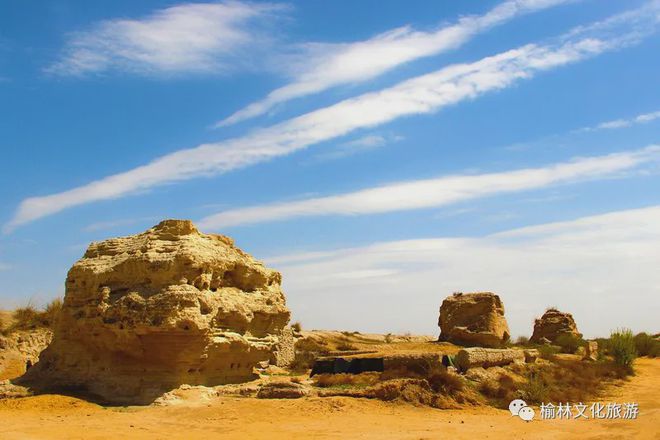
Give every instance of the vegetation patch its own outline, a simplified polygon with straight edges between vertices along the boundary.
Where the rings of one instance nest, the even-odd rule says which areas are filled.
[[[53,328],[59,317],[63,307],[63,303],[61,298],[56,298],[40,310],[30,304],[15,310],[12,315],[12,323],[6,328],[2,329],[2,334],[6,335],[18,330],[33,330],[39,328]]]

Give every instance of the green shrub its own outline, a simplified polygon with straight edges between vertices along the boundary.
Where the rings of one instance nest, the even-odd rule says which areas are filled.
[[[521,386],[522,395],[526,402],[538,404],[547,401],[549,394],[549,387],[542,375],[535,372],[530,372],[525,383]]]
[[[598,350],[599,356],[605,355],[609,355],[610,353],[610,342],[609,338],[596,338],[595,341],[597,342],[598,346]]]
[[[634,361],[637,356],[635,341],[632,331],[628,329],[621,329],[611,333],[609,344],[610,353],[614,358],[614,362],[619,366],[623,367],[631,373],[633,372],[633,367]]]
[[[660,341],[656,340],[650,335],[644,332],[640,332],[634,338],[636,350],[639,356],[650,356],[655,357],[660,349]]]
[[[539,356],[544,359],[549,360],[553,360],[555,356],[559,351],[559,347],[552,345],[540,345],[539,347],[538,345]]]
[[[656,340],[654,341],[656,341],[654,345],[648,355],[650,357],[654,358],[660,356],[660,341]]]
[[[585,341],[581,338],[575,335],[566,333],[558,336],[555,342],[560,348],[562,353],[574,354],[581,346],[585,345]]]

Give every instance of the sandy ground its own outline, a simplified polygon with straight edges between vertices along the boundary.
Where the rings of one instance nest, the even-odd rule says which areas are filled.
[[[480,407],[460,410],[441,410],[405,404],[346,398],[312,398],[296,400],[263,400],[251,398],[220,397],[204,404],[169,407],[147,407],[105,408],[74,398],[52,395],[0,401],[0,438],[8,440],[43,439],[114,439],[118,438],[157,439],[288,439],[292,438],[407,439],[469,438],[508,439],[660,439],[660,359],[640,359],[637,364],[638,374],[622,387],[611,388],[602,402],[638,402],[640,409],[638,420],[535,420],[528,423],[510,416],[508,411]]]

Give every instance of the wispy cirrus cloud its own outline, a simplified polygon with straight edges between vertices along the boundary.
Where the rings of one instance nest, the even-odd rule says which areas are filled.
[[[546,71],[637,43],[657,29],[660,5],[657,1],[648,6],[626,14],[628,18],[604,29],[599,24],[596,35],[586,28],[553,44],[540,45],[530,44],[470,63],[452,65],[431,73],[413,78],[386,89],[361,95],[266,128],[254,131],[246,136],[178,151],[156,159],[148,164],[62,192],[44,196],[30,197],[21,202],[16,213],[2,230],[8,232],[21,225],[72,207],[96,201],[117,198],[165,184],[222,173],[287,155],[315,144],[349,134],[357,130],[382,125],[403,116],[432,113],[451,105],[478,97],[486,93],[507,88],[540,72]]]
[[[402,136],[385,134],[369,134],[347,142],[341,143],[329,151],[319,153],[314,157],[314,161],[320,162],[340,159],[375,150],[392,143],[398,142],[404,139]]]
[[[660,205],[646,208],[613,212],[556,223],[536,225],[479,237],[455,237],[425,238],[374,243],[368,246],[303,252],[265,258],[266,262],[281,271],[289,305],[303,322],[314,322],[318,328],[353,328],[360,331],[437,333],[437,309],[444,297],[456,291],[495,291],[503,299],[512,335],[530,335],[534,320],[550,305],[573,313],[581,331],[590,337],[605,336],[616,327],[628,327],[638,331],[657,331],[657,312],[651,307],[640,308],[638,304],[653,304],[660,293],[660,272],[656,269],[660,256]]]
[[[91,26],[89,30],[73,33],[69,37],[60,59],[46,70],[57,75],[77,76],[108,71],[117,71],[148,75],[211,72],[222,72],[233,69],[245,61],[246,53],[258,51],[260,47],[267,46],[271,38],[265,30],[269,21],[275,20],[285,7],[281,5],[266,3],[250,3],[235,1],[227,1],[216,3],[187,3],[156,11],[143,19],[115,19],[102,21]]]
[[[511,20],[518,16],[576,0],[509,0],[501,3],[483,15],[462,16],[456,23],[428,32],[417,31],[409,26],[402,27],[385,32],[367,40],[343,44],[326,44],[320,43],[303,45],[301,60],[291,68],[292,82],[271,92],[263,99],[251,104],[219,122],[216,126],[227,126],[266,113],[277,105],[290,100],[317,93],[339,85],[365,81],[383,74],[401,65],[417,59],[434,55],[459,47],[475,35]]]
[[[591,179],[604,179],[625,171],[631,171],[650,164],[657,165],[660,160],[660,146],[655,145],[643,149],[594,157],[576,159],[569,162],[550,165],[545,167],[486,174],[450,176],[385,185],[345,194],[280,203],[261,205],[224,211],[204,218],[198,223],[201,228],[215,230],[222,228],[303,217],[335,215],[362,215],[411,210],[443,206],[487,196],[542,188],[559,184],[573,183]]]
[[[605,130],[624,128],[630,127],[636,125],[648,123],[658,119],[660,119],[660,111],[657,111],[643,114],[627,119],[619,119],[603,122],[591,127],[585,127],[577,131],[586,132]]]

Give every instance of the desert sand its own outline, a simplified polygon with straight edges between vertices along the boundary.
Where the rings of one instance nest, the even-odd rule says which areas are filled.
[[[535,420],[528,423],[510,416],[508,411],[485,407],[469,407],[459,410],[441,410],[402,403],[388,403],[372,400],[336,397],[289,400],[222,397],[171,407],[103,407],[74,398],[56,395],[45,395],[0,401],[0,438],[9,440],[40,439],[103,439],[114,438],[167,439],[178,438],[207,440],[211,438],[236,439],[342,438],[389,439],[479,438],[554,439],[570,438],[593,439],[659,439],[660,432],[660,359],[639,358],[637,362],[637,375],[620,387],[611,386],[599,401],[638,402],[641,415],[635,420]]]

